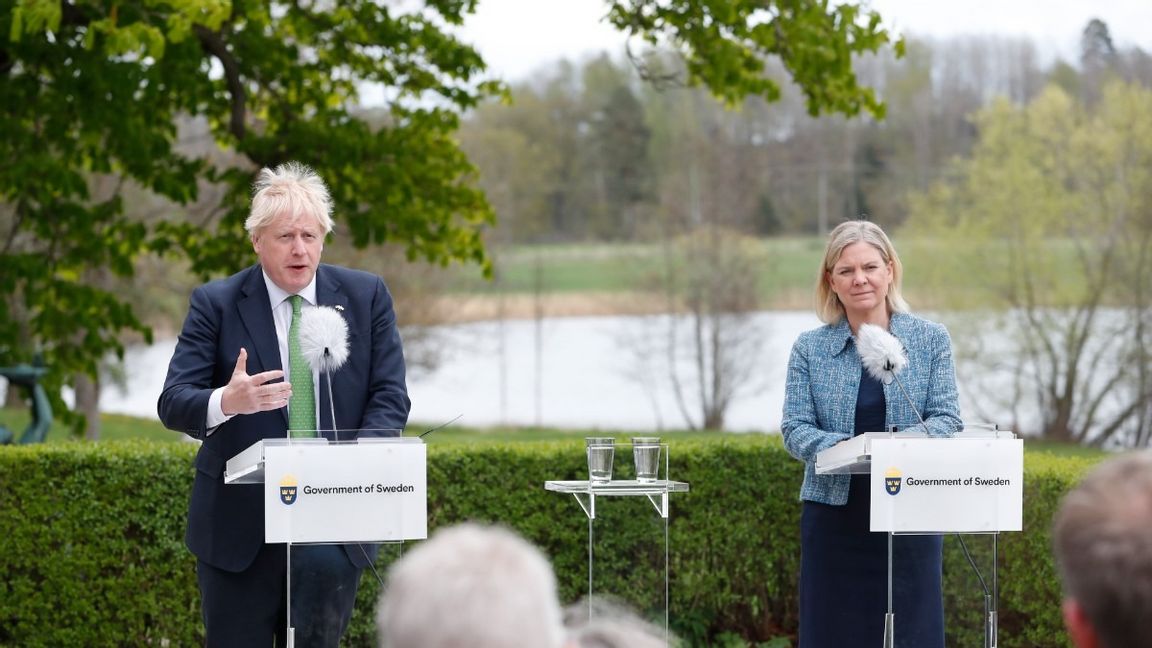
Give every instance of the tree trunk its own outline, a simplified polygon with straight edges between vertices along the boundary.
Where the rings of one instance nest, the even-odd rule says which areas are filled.
[[[704,430],[713,430],[722,431],[724,427],[725,412],[723,407],[715,407],[709,409],[706,413],[703,426]]]
[[[75,378],[75,410],[85,416],[86,420],[84,438],[89,441],[96,441],[100,439],[101,425],[99,407],[100,383],[98,379],[94,379],[86,374],[77,374]]]
[[[6,409],[26,409],[27,406],[21,390],[8,383],[6,390],[6,394],[3,406]]]

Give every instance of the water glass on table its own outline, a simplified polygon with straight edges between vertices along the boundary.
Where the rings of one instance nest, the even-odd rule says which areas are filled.
[[[589,481],[594,485],[601,485],[609,483],[612,477],[615,443],[614,437],[587,437],[586,441],[589,476]]]
[[[637,481],[643,483],[648,483],[656,481],[659,473],[659,463],[661,451],[660,437],[632,437],[634,461]]]

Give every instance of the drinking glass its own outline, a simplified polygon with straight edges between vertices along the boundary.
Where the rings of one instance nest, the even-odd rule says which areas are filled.
[[[659,472],[659,463],[661,451],[660,437],[632,437],[634,462],[636,470],[636,477],[638,482],[655,482]]]
[[[589,477],[591,484],[605,484],[611,481],[615,446],[615,439],[611,437],[588,437],[586,440]]]

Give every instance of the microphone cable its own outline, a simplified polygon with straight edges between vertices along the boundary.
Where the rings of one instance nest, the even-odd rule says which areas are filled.
[[[463,417],[463,412],[454,418],[438,426],[433,427],[428,429],[424,432],[419,435],[418,434],[418,438],[422,438],[430,433],[446,427],[451,424]]]

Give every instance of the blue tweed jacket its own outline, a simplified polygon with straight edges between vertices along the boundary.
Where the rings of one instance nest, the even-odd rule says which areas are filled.
[[[807,463],[800,499],[842,506],[848,499],[850,475],[817,475],[814,468],[817,453],[851,437],[854,431],[856,400],[860,383],[862,366],[847,319],[843,318],[840,322],[802,333],[794,344],[788,366],[782,426],[784,444],[790,454]],[[950,336],[944,326],[907,313],[893,313],[888,329],[904,346],[908,356],[908,365],[898,376],[925,421],[928,434],[936,436],[950,436],[962,428],[960,417]],[[919,425],[918,417],[894,380],[884,387],[886,406],[886,427],[910,428]]]

